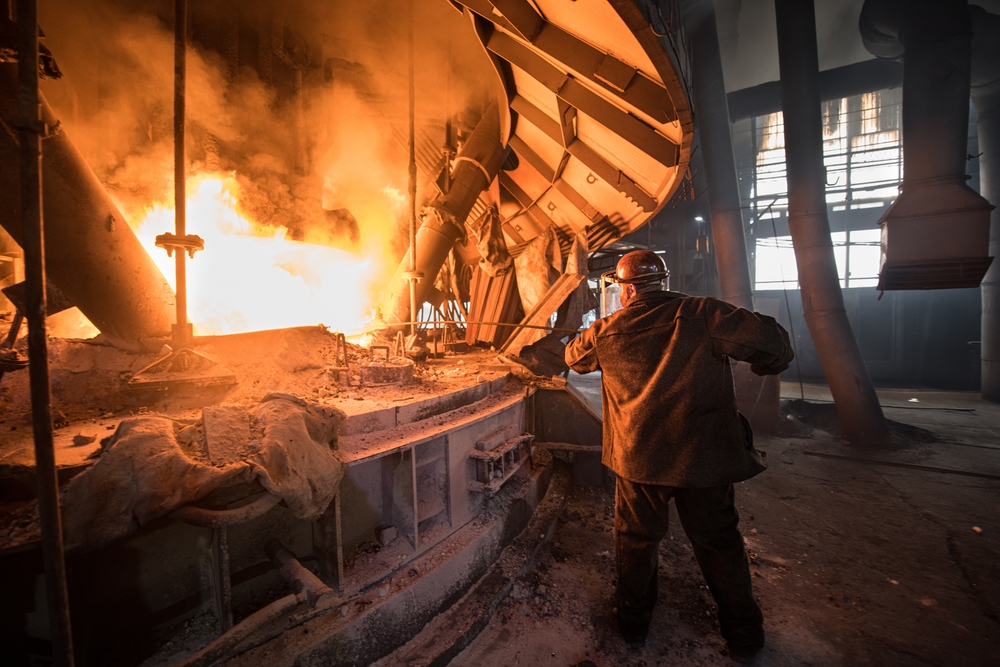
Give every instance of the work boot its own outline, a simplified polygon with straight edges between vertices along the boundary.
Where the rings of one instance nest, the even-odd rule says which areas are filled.
[[[637,618],[634,616],[648,616],[648,614],[631,614],[625,613],[620,609],[615,609],[615,615],[620,633],[626,644],[633,648],[640,648],[644,646],[649,632],[650,624],[649,619]]]
[[[753,664],[756,657],[764,646],[765,642],[764,629],[761,627],[745,639],[741,638],[738,642],[731,641],[727,643],[731,659],[740,664]]]

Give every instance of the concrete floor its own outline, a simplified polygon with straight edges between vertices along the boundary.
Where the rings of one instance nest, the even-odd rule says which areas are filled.
[[[1000,650],[1000,405],[985,403],[972,393],[895,390],[878,391],[888,419],[908,425],[905,447],[891,451],[865,451],[846,446],[829,425],[835,421],[825,386],[783,385],[782,397],[798,399],[803,392],[813,407],[809,416],[783,419],[780,436],[759,436],[757,446],[768,454],[770,470],[738,486],[737,497],[757,595],[763,609],[769,642],[754,664],[780,666],[805,665],[998,665]],[[610,621],[614,573],[612,482],[606,488],[573,490],[550,543],[542,549],[534,569],[522,578],[501,605],[490,626],[450,664],[460,667],[490,667],[502,665],[574,665],[583,667],[621,665],[731,665],[715,620],[715,608],[677,521],[661,547],[659,603],[648,643],[642,650],[627,649]],[[599,376],[571,377],[571,382],[599,403]]]

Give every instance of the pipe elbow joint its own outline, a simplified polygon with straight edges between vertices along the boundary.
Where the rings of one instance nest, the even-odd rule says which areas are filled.
[[[865,49],[877,57],[885,59],[900,59],[907,49],[961,35],[971,36],[970,9],[966,0],[865,0],[859,20],[859,28]]]

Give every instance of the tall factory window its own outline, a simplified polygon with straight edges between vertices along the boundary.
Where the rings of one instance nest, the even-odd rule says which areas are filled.
[[[824,102],[822,108],[824,158],[827,174],[826,196],[832,231],[831,236],[842,285],[846,288],[874,286],[877,282],[879,255],[879,231],[875,222],[897,195],[902,176],[901,119],[901,91],[885,90]],[[755,289],[798,289],[797,272],[787,221],[787,189],[783,116],[778,112],[754,118],[749,124],[749,144],[753,154],[741,156],[740,169],[745,206],[748,210],[748,236],[752,239]]]
[[[874,287],[878,281],[878,270],[880,254],[880,229],[866,229],[847,232],[831,232],[831,239],[842,288]],[[798,276],[791,235],[756,238],[755,290],[799,289]]]

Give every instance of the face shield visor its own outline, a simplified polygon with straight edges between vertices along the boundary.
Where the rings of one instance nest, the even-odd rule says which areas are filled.
[[[601,274],[600,279],[600,317],[605,317],[622,308],[621,296],[622,284],[640,284],[659,283],[664,290],[669,290],[669,270],[651,272],[627,279],[618,279],[615,269]]]

